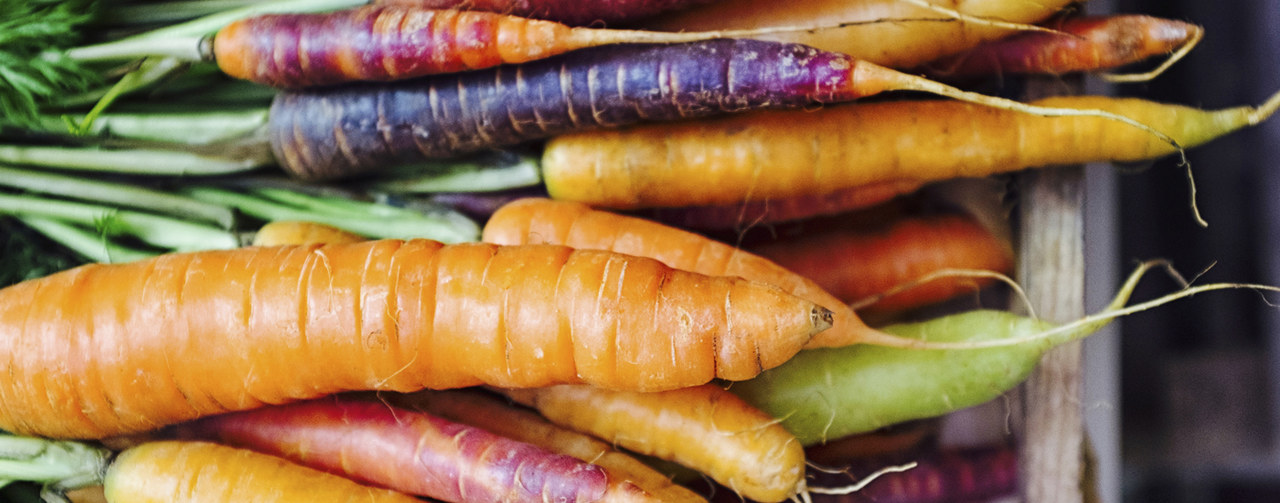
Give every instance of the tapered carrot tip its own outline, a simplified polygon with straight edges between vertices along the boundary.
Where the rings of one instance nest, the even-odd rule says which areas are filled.
[[[790,295],[784,295],[778,288],[761,283],[746,281],[733,288],[726,300],[727,326],[731,328],[728,335],[720,339],[720,345],[717,349],[717,377],[730,380],[752,379],[762,371],[781,365],[801,350],[813,336],[831,327],[833,323],[833,314],[831,310]]]

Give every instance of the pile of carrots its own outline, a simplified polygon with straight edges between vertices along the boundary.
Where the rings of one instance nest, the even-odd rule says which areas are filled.
[[[830,455],[836,445],[875,443],[877,438],[996,398],[1025,380],[1046,350],[1088,336],[1122,311],[1144,265],[1100,315],[1060,327],[990,306],[1006,303],[1015,256],[1000,173],[1094,161],[1134,162],[1170,156],[1267,119],[1280,102],[1211,111],[1132,98],[1067,96],[1026,103],[967,90],[1009,75],[1098,73],[1132,81],[1134,65],[1172,64],[1204,35],[1191,23],[1135,15],[1092,17],[1071,13],[1068,0],[955,2],[920,0],[680,0],[520,1],[380,0],[324,12],[278,12],[224,20],[202,37],[171,44],[103,44],[67,52],[84,60],[187,54],[229,76],[273,87],[269,114],[259,128],[274,169],[310,186],[361,187],[418,165],[504,148],[535,152],[541,185],[536,193],[495,193],[495,210],[474,216],[480,239],[379,238],[304,219],[269,219],[250,243],[74,267],[0,288],[0,431],[0,457],[45,469],[0,474],[0,488],[23,481],[84,501],[562,501],[851,500],[918,502],[976,500],[1015,493],[1017,461],[1009,444],[966,449],[939,446],[934,435],[920,435],[879,453]],[[188,189],[184,194],[236,201],[232,190]]]

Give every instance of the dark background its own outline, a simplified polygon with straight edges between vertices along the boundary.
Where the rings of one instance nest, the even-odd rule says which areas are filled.
[[[1124,502],[1211,502],[1280,501],[1280,449],[1276,449],[1276,400],[1280,357],[1274,347],[1280,333],[1278,309],[1253,292],[1212,292],[1121,321],[1121,404]],[[1204,272],[1198,283],[1224,281],[1280,284],[1280,261],[1276,260],[1280,239],[1280,120],[1234,134],[1188,152],[1198,191],[1198,205],[1209,227],[1197,226],[1190,208],[1190,190],[1185,171],[1173,158],[1143,166],[1121,167],[1116,204],[1119,256],[1114,267],[1127,272],[1139,260],[1167,258],[1188,277]],[[1185,59],[1153,82],[1113,86],[1112,93],[1213,108],[1260,103],[1280,88],[1280,3],[1276,0],[1115,0],[1115,12],[1141,13],[1186,20],[1205,26],[1205,40]],[[1171,289],[1173,282],[1152,280],[1139,291],[1138,298],[1151,298]]]

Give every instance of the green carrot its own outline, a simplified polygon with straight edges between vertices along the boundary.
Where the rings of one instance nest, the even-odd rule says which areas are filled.
[[[785,364],[748,381],[734,383],[729,390],[776,418],[806,446],[914,419],[934,417],[992,400],[1024,381],[1045,352],[1061,344],[1082,339],[1102,328],[1112,319],[1204,291],[1229,288],[1280,289],[1261,285],[1209,284],[1188,288],[1145,303],[1124,307],[1142,274],[1156,264],[1146,263],[1133,273],[1107,309],[1078,321],[1057,327],[1047,322],[996,310],[980,310],[947,316],[928,321],[883,327],[888,333],[952,345],[955,349],[917,350],[862,345],[803,351]]]

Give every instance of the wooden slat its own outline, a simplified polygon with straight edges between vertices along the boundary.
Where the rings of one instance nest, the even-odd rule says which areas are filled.
[[[1065,322],[1084,316],[1083,199],[1084,172],[1082,167],[1060,167],[1020,175],[1018,186],[1020,205],[1020,251],[1018,280],[1026,290],[1037,316],[1053,322]],[[1071,343],[1049,352],[1021,390],[1022,427],[1021,442],[1021,476],[1024,501],[1040,503],[1078,503],[1084,500],[1081,485],[1083,430],[1081,399],[1081,343]]]

